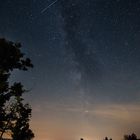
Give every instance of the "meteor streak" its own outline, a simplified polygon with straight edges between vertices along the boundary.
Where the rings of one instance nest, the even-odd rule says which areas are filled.
[[[46,7],[41,11],[41,15],[42,14],[47,10],[59,0],[55,0],[55,1]]]

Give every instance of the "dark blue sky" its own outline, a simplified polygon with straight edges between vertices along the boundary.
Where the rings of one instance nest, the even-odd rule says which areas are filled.
[[[14,72],[13,78],[23,82],[27,88],[31,89],[31,93],[27,98],[33,106],[33,109],[38,107],[42,108],[47,105],[51,106],[52,104],[55,106],[51,111],[60,104],[58,108],[77,107],[81,106],[86,114],[90,112],[91,108],[94,110],[96,106],[100,105],[115,106],[121,105],[122,107],[130,105],[139,107],[140,99],[140,38],[140,0],[59,0],[55,1],[51,0],[26,0],[22,1],[14,0],[0,0],[0,36],[13,41],[19,41],[23,45],[22,50],[31,58],[35,68],[27,73]],[[135,126],[134,129],[138,132],[139,127]],[[128,110],[128,114],[131,114],[134,107],[132,110]],[[98,120],[95,116],[95,120],[101,121],[102,117]],[[49,111],[46,108],[45,116]],[[85,119],[91,121],[88,116]],[[35,120],[37,115],[35,111]]]

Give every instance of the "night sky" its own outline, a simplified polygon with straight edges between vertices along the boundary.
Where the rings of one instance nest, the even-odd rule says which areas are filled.
[[[112,137],[115,140],[121,140],[124,134],[128,134],[134,132],[140,135],[140,47],[140,0],[0,0],[0,37],[4,37],[9,40],[23,43],[22,51],[30,58],[35,67],[27,72],[14,71],[10,81],[21,81],[30,92],[26,93],[25,98],[32,106],[33,111],[32,113],[31,126],[35,134],[35,140],[78,140],[82,137],[86,140],[101,140],[106,136]]]

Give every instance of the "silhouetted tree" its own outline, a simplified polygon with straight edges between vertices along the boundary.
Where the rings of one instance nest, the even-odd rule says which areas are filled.
[[[137,138],[136,134],[132,133],[131,135],[124,135],[124,140],[137,140]]]
[[[108,137],[104,137],[106,138],[103,140],[109,140]]]
[[[104,140],[112,140],[112,138],[108,139],[110,138],[106,137],[105,136]]]
[[[34,137],[34,136],[33,132],[29,129],[29,122],[31,115],[31,107],[27,104],[23,103],[24,99],[23,100],[22,96],[25,91],[22,84],[21,83],[17,83],[9,84],[9,79],[12,73],[12,71],[16,69],[26,71],[33,66],[29,58],[25,58],[23,53],[20,52],[21,44],[19,43],[15,43],[4,39],[0,39],[0,140],[2,140],[3,136],[3,134],[9,132],[13,140],[29,140]]]
[[[13,140],[29,140],[34,137],[34,135],[30,129],[29,128],[29,119],[31,115],[31,109],[29,105],[27,104],[24,105],[22,102],[23,99],[19,96],[20,97],[16,97],[16,104],[13,104],[11,110],[12,111],[14,116],[12,117],[16,119],[16,124],[15,122],[10,125],[11,126],[12,136]]]

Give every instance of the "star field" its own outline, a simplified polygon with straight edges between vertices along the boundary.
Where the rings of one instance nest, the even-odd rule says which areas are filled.
[[[31,71],[24,73],[16,71],[11,79],[15,80],[22,81],[27,88],[32,90],[25,96],[31,104],[33,109],[33,114],[32,127],[36,133],[35,140],[60,140],[66,139],[76,140],[83,136],[86,140],[95,139],[102,139],[107,135],[112,137],[117,140],[121,138],[125,133],[134,132],[140,133],[139,121],[140,93],[140,46],[140,0],[134,0],[67,0],[26,0],[22,1],[12,0],[0,0],[0,36],[13,41],[19,41],[23,45],[22,49],[25,54],[30,57],[35,67]],[[121,116],[117,114],[122,114]]]

